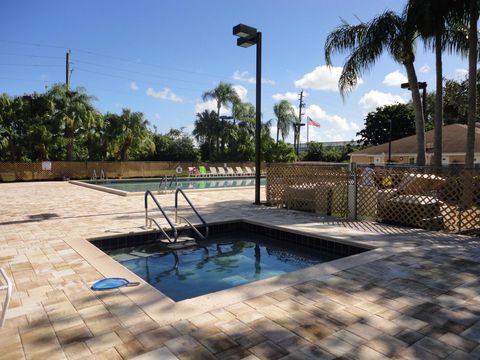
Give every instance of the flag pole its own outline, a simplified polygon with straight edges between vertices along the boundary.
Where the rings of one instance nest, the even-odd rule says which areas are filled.
[[[309,139],[309,119],[307,116],[307,147],[308,149]]]

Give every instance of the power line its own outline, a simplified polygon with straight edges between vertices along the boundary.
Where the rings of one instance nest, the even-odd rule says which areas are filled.
[[[104,76],[132,81],[132,79],[128,77],[119,75],[116,75],[99,72],[81,68],[75,67],[75,70]],[[154,85],[171,88],[171,89],[175,89],[191,91],[196,91],[194,92],[202,91],[201,89],[187,88],[183,87],[171,86],[167,86],[164,84],[157,83],[153,83],[149,81],[141,80],[136,80],[136,82],[144,83]]]
[[[138,65],[143,65],[148,66],[174,71],[197,75],[200,76],[205,76],[219,79],[230,78],[229,76],[199,72],[190,70],[164,66],[152,63],[139,61],[111,55],[99,53],[94,51],[75,48],[64,46],[51,45],[47,44],[35,43],[16,41],[0,39],[0,42],[4,42],[8,43],[40,47],[54,48],[66,50],[71,49],[75,51],[106,58]]]
[[[206,83],[200,82],[192,81],[175,78],[159,75],[148,73],[146,73],[130,70],[114,67],[91,62],[80,60],[75,60],[72,62],[73,64],[77,63],[90,65],[109,69],[119,71],[135,74],[145,76],[159,78],[168,80],[181,82],[195,84],[203,85]]]
[[[20,81],[31,81],[48,82],[52,82],[54,81],[39,79],[32,79],[20,78],[4,77],[0,77],[1,80],[5,80]]]
[[[3,55],[10,56],[19,56],[26,57],[39,58],[58,59],[63,59],[63,57],[55,56],[48,56],[29,54],[20,54],[16,53],[2,52],[0,55],[5,56]]]
[[[0,64],[0,66],[8,66],[33,67],[64,67],[61,65],[43,64]]]

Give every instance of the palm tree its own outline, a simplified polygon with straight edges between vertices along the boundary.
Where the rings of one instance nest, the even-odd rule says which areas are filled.
[[[296,116],[293,108],[291,104],[286,100],[281,100],[280,102],[274,105],[273,110],[274,113],[277,118],[277,127],[276,142],[278,145],[279,139],[279,133],[282,137],[282,141],[285,141],[286,136],[288,136],[289,130],[292,123],[296,120]]]
[[[239,96],[231,84],[220,82],[214,89],[204,92],[202,96],[203,101],[212,99],[216,101],[217,109],[217,117],[220,121],[220,110],[222,106],[234,105],[240,102],[240,98]],[[224,153],[225,135],[222,131],[221,144],[221,148],[222,156]]]
[[[418,85],[418,81],[414,65],[415,55],[414,51],[415,35],[415,29],[406,11],[399,15],[391,11],[387,11],[368,22],[363,22],[357,25],[351,25],[345,22],[328,35],[325,45],[325,58],[328,66],[332,66],[332,54],[336,52],[350,51],[350,55],[344,65],[339,81],[339,87],[343,97],[347,91],[352,90],[357,84],[359,76],[365,71],[371,68],[385,50],[398,62],[405,67],[412,96],[412,101],[415,112],[417,143],[417,165],[425,165],[425,133],[424,118]]]
[[[127,161],[132,153],[134,158],[139,158],[144,155],[154,152],[155,148],[151,133],[148,129],[149,122],[144,119],[143,113],[139,112],[133,112],[128,109],[122,109],[122,115],[110,114],[105,115],[107,137],[110,139],[111,151],[120,161]]]
[[[468,46],[465,41],[467,35],[464,27],[459,18],[458,13],[454,12],[456,0],[409,0],[407,7],[408,17],[412,19],[419,33],[424,40],[427,46],[434,49],[436,62],[436,85],[434,115],[434,155],[433,164],[437,167],[441,167],[442,155],[442,138],[443,116],[443,70],[442,53],[445,49],[450,52],[461,52],[466,54]]]
[[[215,147],[214,139],[218,140],[219,134],[220,124],[217,115],[214,111],[204,110],[203,112],[196,115],[197,119],[195,120],[193,134],[195,138],[200,144],[208,147],[208,159],[212,161]]]
[[[478,50],[477,48],[478,44],[477,25],[479,14],[479,9],[477,0],[468,0],[469,29],[468,34],[469,50],[469,54],[468,58],[469,62],[468,77],[469,80],[468,85],[468,104],[467,137],[467,145],[465,163],[467,167],[473,167],[474,163],[475,130],[476,114],[476,95],[477,73]]]
[[[64,124],[64,135],[67,141],[67,149],[66,160],[69,161],[73,160],[73,152],[75,140],[78,136],[84,122],[95,110],[91,104],[91,103],[95,98],[87,94],[85,88],[78,88],[74,90],[70,90],[62,84],[56,84],[46,93],[55,103],[56,114]]]

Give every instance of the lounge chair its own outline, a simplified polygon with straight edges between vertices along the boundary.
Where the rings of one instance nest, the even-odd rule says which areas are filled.
[[[246,175],[250,176],[255,174],[254,173],[250,167],[245,166],[244,169],[245,167]]]
[[[209,176],[209,174],[207,170],[204,166],[199,166],[199,176],[201,177],[205,177]]]
[[[228,174],[224,171],[226,170],[222,167],[218,167],[218,175],[222,176],[226,176]]]
[[[193,177],[197,176],[198,172],[197,168],[193,166],[192,167],[188,167],[188,172],[189,176],[195,176]]]
[[[246,175],[242,168],[241,167],[237,167],[235,168],[236,172],[236,175],[239,176],[244,176]]]
[[[227,172],[227,175],[230,176],[235,176],[237,175],[233,169],[234,168],[228,167],[226,168]]]
[[[212,176],[217,176],[220,174],[216,171],[218,170],[214,167],[209,167],[211,177]]]

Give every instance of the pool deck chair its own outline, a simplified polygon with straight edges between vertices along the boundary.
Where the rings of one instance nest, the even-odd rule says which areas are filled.
[[[212,176],[217,176],[220,174],[216,171],[218,170],[214,167],[209,167],[211,177]]]
[[[2,311],[0,317],[0,327],[1,329],[4,325],[6,317],[6,313],[9,305],[12,292],[12,283],[8,277],[4,269],[0,268],[0,274],[3,278],[3,280],[5,283],[4,285],[0,285],[0,290],[6,290],[5,299],[5,300],[2,306]]]
[[[197,174],[201,177],[205,177],[209,176],[209,174],[207,170],[204,166],[199,166],[199,174]]]
[[[198,171],[196,167],[192,166],[193,167],[188,167],[188,170],[189,176],[193,176],[196,177],[198,173]]]
[[[254,175],[254,173],[250,167],[245,166],[246,174],[247,175]]]
[[[222,176],[226,176],[228,174],[224,171],[226,170],[222,167],[218,167],[217,170],[218,168],[218,175]]]
[[[236,172],[236,175],[239,176],[244,176],[246,175],[242,168],[241,167],[237,167],[235,168]]]
[[[235,176],[236,174],[232,167],[228,167],[226,168],[227,172],[227,175],[230,176]]]

